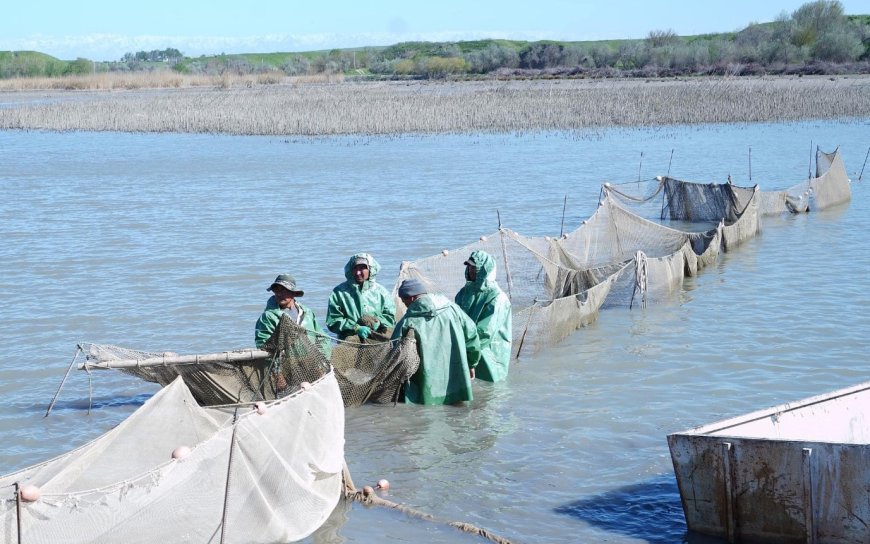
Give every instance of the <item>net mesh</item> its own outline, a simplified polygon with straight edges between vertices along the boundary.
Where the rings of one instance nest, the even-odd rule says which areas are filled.
[[[556,344],[577,329],[594,321],[602,309],[613,307],[635,308],[666,299],[681,287],[683,280],[717,261],[722,251],[729,251],[759,234],[764,216],[822,210],[850,200],[850,182],[838,150],[828,154],[817,149],[816,177],[780,191],[762,191],[758,186],[742,187],[730,183],[698,183],[663,177],[618,185],[604,184],[596,211],[575,230],[557,237],[527,237],[504,227],[463,247],[419,260],[403,262],[393,293],[400,318],[405,307],[398,303],[397,288],[404,279],[417,278],[432,292],[452,298],[465,285],[464,262],[474,249],[490,253],[496,261],[496,280],[512,302],[512,357],[519,358]],[[340,342],[322,336],[316,343],[328,342],[333,350],[331,359],[346,405],[396,401],[402,383],[415,372],[420,363],[413,337],[391,342]],[[229,364],[217,362],[187,366],[124,370],[164,385],[182,373],[200,402],[214,404],[233,399],[275,398],[280,392],[273,374],[266,368],[275,361],[264,355],[257,361]],[[285,337],[294,348],[284,350],[287,363],[280,367],[286,380],[295,383],[310,369],[327,364],[320,351],[307,341],[314,333],[290,330]]]
[[[664,299],[680,288],[683,279],[716,262],[722,252],[731,250],[760,233],[762,216],[824,209],[850,200],[849,180],[838,151],[829,154],[818,151],[817,177],[783,191],[763,192],[758,186],[740,187],[730,183],[694,183],[667,177],[616,185],[604,184],[597,210],[575,230],[559,237],[527,237],[504,228],[469,245],[426,258],[403,263],[394,292],[403,280],[416,277],[431,291],[451,297],[465,284],[463,262],[473,250],[487,251],[500,263],[495,277],[510,298],[513,308],[513,354],[515,358],[552,346],[577,329],[595,320],[600,310],[609,307],[638,307]]]
[[[37,543],[122,542],[180,542],[290,542],[306,537],[324,522],[341,498],[344,457],[344,408],[335,374],[327,372],[305,389],[300,389],[281,399],[264,403],[259,412],[246,405],[233,408],[201,408],[181,379],[174,380],[115,428],[86,445],[44,463],[0,477],[0,541]],[[35,503],[22,500],[16,490],[16,484],[22,488],[36,486],[41,492]],[[178,447],[190,448],[185,456]]]
[[[341,341],[309,331],[292,322],[287,316],[283,316],[263,350],[240,350],[200,356],[179,357],[175,354],[138,351],[116,346],[97,344],[81,344],[80,348],[86,355],[85,368],[115,368],[145,380],[166,386],[181,375],[197,402],[204,406],[209,406],[276,399],[298,390],[304,382],[313,382],[333,368],[346,406],[356,406],[367,402],[386,403],[398,401],[402,385],[419,367],[419,358],[414,337],[409,335],[395,341]]]

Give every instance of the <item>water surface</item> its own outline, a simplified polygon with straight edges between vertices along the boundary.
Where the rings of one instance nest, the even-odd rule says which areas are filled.
[[[595,210],[601,184],[667,174],[685,180],[759,184],[766,190],[782,189],[807,178],[812,148],[841,149],[854,186],[850,205],[822,213],[766,220],[763,233],[691,279],[667,302],[642,309],[612,309],[556,347],[514,365],[507,383],[476,383],[475,401],[466,407],[366,406],[347,411],[346,458],[358,488],[384,477],[391,481],[390,499],[447,520],[469,521],[517,542],[684,542],[687,537],[665,437],[669,433],[867,380],[868,283],[870,211],[859,175],[869,145],[870,118],[856,121],[656,128],[516,135],[293,139],[204,135],[0,132],[0,381],[5,402],[0,407],[0,473],[53,457],[108,430],[153,394],[156,386],[111,373],[72,373],[50,418],[42,418],[81,340],[146,350],[202,353],[252,346],[254,324],[268,296],[264,289],[278,273],[293,272],[306,292],[304,300],[323,320],[329,291],[343,279],[342,267],[352,253],[369,250],[382,263],[381,282],[391,288],[401,263],[462,246],[503,225],[527,235],[559,235],[564,196],[568,195],[564,230],[572,230]],[[311,543],[394,541],[450,542],[482,540],[396,512],[356,505],[337,511]]]

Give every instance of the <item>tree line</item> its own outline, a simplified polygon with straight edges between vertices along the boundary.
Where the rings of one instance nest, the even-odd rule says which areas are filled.
[[[172,69],[183,73],[206,74],[248,74],[271,73],[280,75],[339,74],[373,78],[432,78],[498,76],[656,77],[682,75],[818,74],[870,72],[870,15],[846,15],[840,0],[817,0],[803,5],[790,14],[784,12],[772,22],[751,24],[737,32],[682,37],[669,29],[651,31],[645,39],[580,42],[485,40],[457,42],[407,42],[388,46],[315,52],[207,56],[188,58],[175,48],[127,53],[118,62],[96,63],[83,59],[67,62],[43,55],[0,54],[0,77],[53,76],[104,71],[130,71]]]
[[[671,30],[653,30],[645,39],[571,43],[550,41],[520,42],[505,40],[485,40],[450,43],[406,42],[383,48],[367,48],[356,50],[334,50],[317,54],[292,54],[274,62],[255,61],[249,56],[212,57],[180,62],[177,69],[194,73],[211,73],[226,70],[242,74],[279,70],[288,75],[355,73],[361,76],[439,78],[474,75],[520,76],[529,75],[571,75],[648,77],[699,74],[738,75],[761,74],[870,72],[870,15],[847,16],[839,0],[818,0],[803,5],[790,14],[784,12],[771,23],[752,23],[739,32],[682,37]]]

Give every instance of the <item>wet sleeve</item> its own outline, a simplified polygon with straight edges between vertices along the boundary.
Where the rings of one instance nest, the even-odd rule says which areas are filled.
[[[346,301],[339,291],[334,290],[330,296],[327,309],[326,322],[327,328],[332,332],[336,334],[349,334],[354,332],[356,327],[356,321],[349,319],[344,309]]]
[[[484,307],[476,324],[476,329],[479,337],[480,355],[480,359],[490,364],[494,363],[495,357],[492,351],[491,346],[492,340],[498,332],[499,322],[497,308],[495,300]]]
[[[467,315],[461,308],[457,307],[455,312],[459,317],[465,337],[465,344],[466,352],[469,368],[475,368],[479,363],[481,355],[480,340],[475,323]]]
[[[309,309],[311,321],[311,329],[315,334],[316,338],[315,341],[318,347],[328,360],[331,358],[332,346],[332,339],[324,328],[320,324],[315,314]]]
[[[382,296],[383,299],[382,304],[382,315],[380,316],[380,323],[388,328],[393,328],[396,323],[395,319],[396,307],[391,294],[384,288]]]
[[[255,331],[255,343],[256,347],[261,349],[272,335],[276,328],[280,318],[280,315],[274,312],[265,311],[261,315],[256,324]]]

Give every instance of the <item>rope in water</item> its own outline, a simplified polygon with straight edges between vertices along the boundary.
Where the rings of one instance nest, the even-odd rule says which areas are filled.
[[[412,517],[428,521],[442,523],[465,532],[483,537],[496,544],[513,544],[510,540],[495,534],[487,530],[466,522],[452,522],[438,519],[430,514],[387,500],[377,495],[371,486],[365,486],[361,491],[355,488],[346,465],[343,471],[345,500],[356,501],[367,506],[381,506],[393,509]]]

